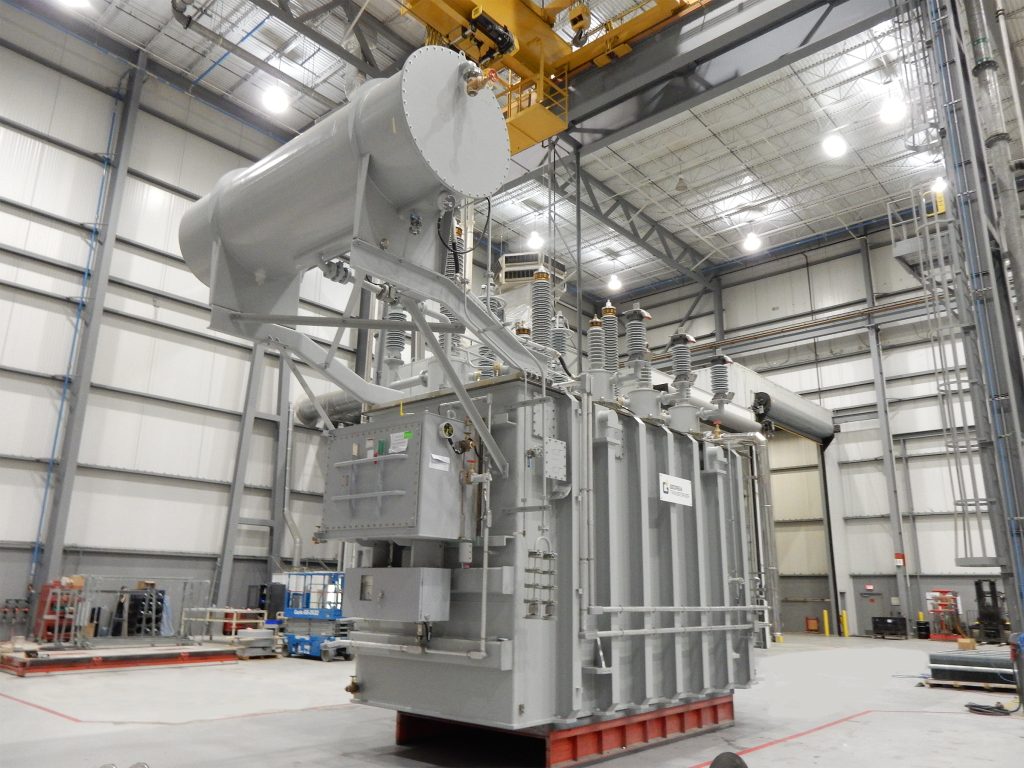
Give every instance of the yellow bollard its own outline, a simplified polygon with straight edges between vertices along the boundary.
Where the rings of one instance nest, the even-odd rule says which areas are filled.
[[[848,616],[847,612],[844,608],[840,613],[840,625],[841,633],[843,637],[849,637]]]
[[[830,629],[829,614],[828,610],[826,608],[823,612],[823,619],[824,635],[828,638],[831,634]]]

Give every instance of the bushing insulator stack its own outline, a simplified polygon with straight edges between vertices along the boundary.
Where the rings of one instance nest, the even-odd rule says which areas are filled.
[[[587,334],[588,350],[588,369],[592,371],[599,370],[604,370],[604,341],[602,323],[601,319],[595,316],[590,320]]]
[[[483,288],[480,298],[499,324],[504,323],[505,311],[505,300],[496,295],[496,286],[490,280]],[[485,344],[481,344],[478,349],[477,365],[482,378],[489,378],[496,375],[497,357],[493,349]]]
[[[552,286],[549,273],[542,269],[535,272],[531,284],[532,316],[532,325],[531,334],[533,342],[549,348],[552,343],[552,319],[553,309]]]
[[[385,334],[385,361],[392,365],[396,363],[401,363],[406,343],[406,332],[401,329],[386,329]],[[391,322],[408,322],[408,316],[398,305],[392,305],[387,312],[386,319]]]
[[[683,333],[673,335],[670,341],[671,365],[674,380],[673,384],[681,399],[686,400],[690,398],[694,376],[692,368],[692,352],[691,345],[696,342],[693,336]]]
[[[731,401],[733,397],[733,393],[730,389],[729,374],[728,366],[733,362],[727,355],[719,354],[713,358],[710,370],[712,397],[712,403],[726,403]]]
[[[602,333],[604,341],[604,369],[614,376],[618,371],[618,324],[616,308],[608,301],[601,311]],[[617,395],[619,386],[616,382],[613,389]]]
[[[646,322],[651,316],[640,307],[639,303],[635,303],[631,309],[624,313],[626,324],[627,356],[629,363],[637,366],[638,376],[638,382],[641,388],[648,389],[652,387],[652,378],[647,339],[647,331]]]
[[[562,383],[569,381],[570,377],[566,372],[562,364],[568,351],[569,335],[569,327],[563,314],[559,311],[555,316],[551,334],[552,347],[558,355],[562,362],[557,359],[552,361],[552,378],[555,382]]]

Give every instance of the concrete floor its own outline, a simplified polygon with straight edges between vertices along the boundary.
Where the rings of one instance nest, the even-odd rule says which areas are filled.
[[[506,757],[497,762],[459,747],[403,749],[393,745],[395,714],[349,703],[343,690],[354,664],[279,658],[207,667],[68,674],[27,680],[0,674],[0,765],[12,768],[44,766],[95,768],[111,762],[121,768],[143,761],[153,768],[288,766],[329,766],[333,768],[516,765]],[[916,677],[926,672],[927,651],[949,646],[925,641],[890,641],[792,636],[760,659],[758,686],[736,694],[737,726],[606,762],[618,768],[636,766],[697,767],[723,750],[753,750],[745,757],[751,768],[823,765],[838,768],[899,764],[903,768],[979,765],[1024,766],[1024,716],[997,718],[966,714],[964,702],[1010,702],[1013,696],[918,687]]]

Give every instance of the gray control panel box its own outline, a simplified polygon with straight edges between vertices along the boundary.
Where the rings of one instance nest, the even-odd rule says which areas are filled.
[[[375,621],[398,622],[440,622],[449,620],[449,612],[452,571],[444,568],[403,567],[399,568],[351,568],[346,571],[346,587],[343,600],[343,611],[346,617]]]
[[[326,451],[324,512],[317,538],[322,539],[421,539],[454,540],[461,538],[464,487],[461,482],[463,458],[454,448],[467,436],[464,422],[425,412],[411,415],[382,417],[371,422],[337,429],[328,437]]]

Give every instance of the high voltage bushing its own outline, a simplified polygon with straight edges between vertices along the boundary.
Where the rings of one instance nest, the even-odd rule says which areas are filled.
[[[647,340],[647,334],[646,321],[652,316],[640,307],[639,303],[635,303],[631,309],[624,313],[626,324],[627,355],[630,363],[639,362],[638,380],[642,388],[650,388],[652,383],[652,377]]]
[[[588,350],[588,360],[590,370],[602,370],[604,367],[604,341],[602,323],[601,319],[595,316],[590,320],[587,334]]]
[[[554,325],[552,329],[552,347],[558,354],[562,361],[554,360],[552,362],[553,373],[552,378],[557,382],[566,382],[570,378],[561,365],[568,350],[569,329],[564,315],[559,311],[554,318]]]
[[[499,323],[503,323],[505,315],[505,301],[496,294],[496,288],[492,280],[483,286],[480,297],[489,311]],[[485,344],[481,344],[478,350],[477,364],[482,378],[489,378],[496,375],[496,369],[497,357],[493,349]]]
[[[385,359],[399,362],[402,358],[405,347],[406,338],[405,331],[401,329],[389,329],[385,331]],[[394,305],[388,309],[386,320],[394,322],[408,322],[408,315],[397,305]]]
[[[601,311],[602,333],[604,341],[604,369],[613,374],[618,372],[618,324],[616,310],[609,299]],[[619,389],[617,382],[613,387],[617,395]]]
[[[672,373],[674,379],[673,383],[677,391],[684,399],[689,399],[694,377],[692,369],[692,351],[691,346],[696,340],[689,334],[681,333],[673,335],[670,341],[671,363]]]
[[[712,395],[713,395],[712,402],[716,403],[723,402],[731,402],[734,393],[730,390],[728,365],[733,362],[727,355],[721,354],[717,354],[713,359],[710,372]]]
[[[531,285],[532,315],[532,338],[534,342],[546,347],[551,347],[552,316],[553,310],[552,287],[549,273],[543,270],[539,270],[534,273]]]

